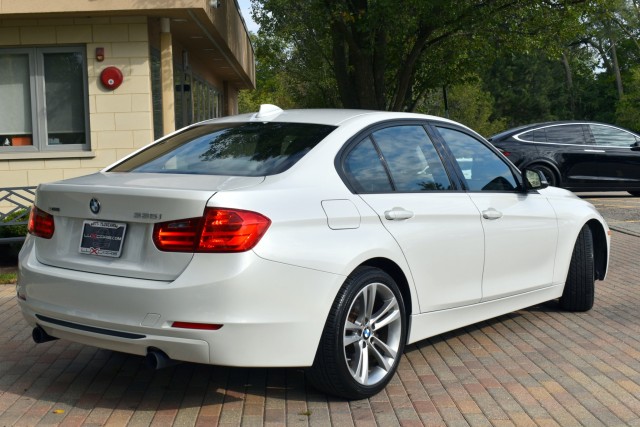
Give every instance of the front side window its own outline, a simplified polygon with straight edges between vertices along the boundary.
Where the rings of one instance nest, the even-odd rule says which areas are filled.
[[[438,127],[437,129],[453,154],[463,174],[468,189],[472,191],[515,191],[519,188],[511,169],[499,156],[478,140],[462,132],[450,128]]]
[[[331,132],[335,127],[324,125],[293,123],[257,123],[217,124],[207,124],[188,129],[167,139],[158,142],[110,169],[113,172],[192,174],[234,176],[266,176],[283,172],[292,166]]]
[[[88,148],[86,63],[84,49],[69,47],[0,49],[0,100],[0,141],[0,152],[26,151],[84,150]]]
[[[589,127],[593,136],[595,145],[617,147],[623,147],[627,148],[639,141],[636,136],[627,131],[609,126],[591,124]]]

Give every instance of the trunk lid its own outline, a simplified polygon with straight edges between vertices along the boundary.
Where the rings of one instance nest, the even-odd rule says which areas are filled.
[[[89,176],[39,185],[36,196],[36,206],[54,216],[55,232],[51,239],[36,238],[36,256],[41,263],[67,269],[126,277],[172,281],[186,268],[192,257],[192,253],[163,252],[157,249],[152,240],[154,223],[202,216],[208,200],[218,191],[230,191],[253,186],[262,182],[265,177],[237,177],[202,175],[141,174],[137,173],[98,173]],[[104,246],[109,240],[113,240],[110,247]],[[120,249],[118,257],[116,249]]]

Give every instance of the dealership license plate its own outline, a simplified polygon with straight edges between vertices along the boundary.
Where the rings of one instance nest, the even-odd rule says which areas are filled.
[[[126,230],[126,224],[106,221],[85,220],[83,224],[83,231],[79,249],[80,253],[97,256],[116,257],[120,257]]]

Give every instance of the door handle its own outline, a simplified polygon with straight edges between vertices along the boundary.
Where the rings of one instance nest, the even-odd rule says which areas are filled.
[[[503,214],[493,208],[489,208],[489,209],[482,211],[482,214],[483,218],[490,220],[495,220],[501,218]]]
[[[413,217],[414,213],[410,211],[408,211],[398,207],[394,207],[393,209],[385,211],[384,213],[387,220],[405,220]]]

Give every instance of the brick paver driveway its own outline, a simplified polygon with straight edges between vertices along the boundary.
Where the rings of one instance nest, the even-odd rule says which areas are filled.
[[[158,372],[147,369],[142,358],[88,347],[60,340],[35,346],[16,305],[13,286],[0,286],[0,426],[26,425],[213,425],[364,425],[527,425],[640,425],[640,237],[614,232],[610,274],[606,282],[598,282],[595,308],[587,313],[564,313],[554,302],[523,310],[409,346],[396,376],[384,392],[368,400],[348,402],[323,395],[305,385],[303,370],[297,369],[242,369],[183,364]]]

